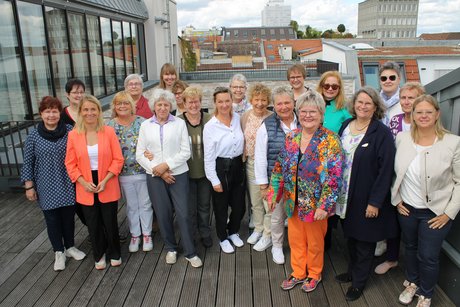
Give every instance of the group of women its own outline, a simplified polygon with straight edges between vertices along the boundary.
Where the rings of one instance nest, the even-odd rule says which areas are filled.
[[[352,283],[346,294],[346,300],[355,300],[360,297],[372,270],[377,242],[386,242],[388,248],[386,261],[375,268],[375,273],[382,274],[398,264],[400,233],[405,245],[406,280],[399,301],[408,305],[418,294],[418,306],[429,306],[438,275],[441,244],[460,208],[460,138],[442,128],[438,103],[418,84],[408,83],[399,89],[400,73],[397,63],[385,63],[380,71],[381,93],[369,87],[360,88],[346,105],[341,73],[333,71],[323,73],[316,90],[304,86],[305,68],[297,64],[288,69],[287,78],[292,87],[280,86],[271,90],[259,82],[247,89],[246,77],[238,73],[231,79],[228,87],[217,87],[213,94],[214,114],[206,114],[201,107],[202,91],[179,80],[173,66],[167,63],[162,69],[160,88],[148,99],[142,96],[142,79],[137,74],[126,77],[125,92],[117,93],[112,102],[112,117],[107,126],[103,123],[101,106],[95,97],[85,96],[72,107],[72,95],[82,96],[85,85],[77,84],[69,90],[70,106],[65,114],[77,119],[75,129],[59,120],[63,108],[58,100],[48,97],[41,102],[39,111],[43,121],[27,140],[22,178],[25,183],[27,198],[38,201],[45,214],[50,240],[56,253],[55,269],[64,269],[66,256],[82,260],[86,255],[73,246],[73,216],[75,203],[81,207],[90,235],[97,270],[106,267],[106,254],[113,267],[121,264],[116,215],[120,185],[127,202],[127,213],[131,235],[130,252],[136,252],[142,242],[144,252],[152,249],[152,221],[157,220],[167,252],[166,263],[176,263],[178,249],[172,218],[177,218],[185,257],[195,268],[203,265],[195,249],[194,234],[198,233],[204,246],[211,247],[210,211],[211,199],[219,245],[224,253],[231,253],[245,244],[238,234],[245,211],[245,197],[248,190],[254,230],[247,240],[257,252],[272,246],[273,262],[284,264],[282,244],[285,218],[287,217],[292,273],[280,286],[286,291],[300,284],[305,292],[314,291],[321,280],[325,250],[331,245],[330,235],[339,220],[346,236],[349,254],[348,270],[336,276],[338,283]],[[177,117],[171,114],[175,104]]]

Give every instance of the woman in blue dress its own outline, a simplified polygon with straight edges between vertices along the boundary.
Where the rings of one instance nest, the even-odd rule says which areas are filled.
[[[44,214],[49,238],[55,254],[54,271],[60,271],[65,269],[66,256],[81,261],[86,255],[74,246],[74,235],[75,195],[74,186],[68,176],[64,163],[66,152],[67,137],[68,133],[73,127],[60,120],[60,116],[63,107],[61,101],[57,98],[45,96],[40,103],[39,110],[42,121],[38,124],[37,129],[33,130],[27,138],[24,150],[24,162],[20,178],[25,185],[26,196],[29,201],[37,201]]]

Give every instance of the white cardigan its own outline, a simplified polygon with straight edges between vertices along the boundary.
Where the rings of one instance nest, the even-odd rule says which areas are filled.
[[[191,155],[189,138],[185,122],[179,118],[175,117],[163,125],[163,145],[160,140],[160,125],[154,122],[152,118],[143,122],[140,128],[138,141],[136,149],[136,159],[141,166],[145,169],[148,174],[152,175],[152,169],[165,161],[173,175],[179,175],[188,171],[187,161]],[[153,155],[153,160],[151,161],[144,156],[144,151],[150,151]]]
[[[431,147],[423,152],[420,160],[421,180],[421,189],[426,207],[433,211],[438,216],[444,214],[448,215],[450,219],[454,220],[460,209],[460,137],[449,133],[444,135],[443,139],[438,141]],[[392,203],[395,207],[402,201],[400,190],[401,183],[410,164],[417,154],[410,132],[402,132],[397,135],[396,140],[396,146],[395,169],[396,177],[392,187]]]

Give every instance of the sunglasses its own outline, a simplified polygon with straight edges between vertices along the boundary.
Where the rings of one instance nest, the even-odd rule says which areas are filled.
[[[323,86],[322,86],[324,90],[330,90],[328,89],[332,88],[332,90],[336,90],[340,88],[341,87],[337,84],[329,84],[325,83],[327,84],[323,84]]]
[[[397,77],[396,75],[390,75],[389,77],[385,76],[381,76],[380,79],[383,82],[387,81],[388,78],[391,81],[395,81]]]

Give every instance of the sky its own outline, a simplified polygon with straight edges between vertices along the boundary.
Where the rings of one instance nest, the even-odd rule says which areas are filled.
[[[261,26],[261,11],[269,0],[177,0],[178,28],[179,32],[187,26],[191,25],[198,29],[209,29],[213,27],[240,27]],[[336,29],[339,24],[344,24],[348,33],[357,34],[358,3],[363,1],[355,0],[318,0],[314,1],[298,0],[284,0],[284,5],[291,5],[292,19],[297,21],[299,25],[309,25],[319,30]],[[460,0],[420,0],[418,16],[417,36],[423,33],[456,32],[460,32],[460,23],[458,19],[460,12]]]

